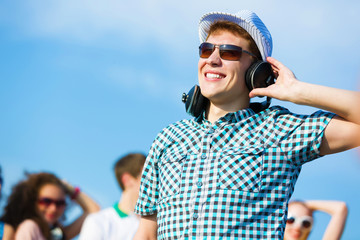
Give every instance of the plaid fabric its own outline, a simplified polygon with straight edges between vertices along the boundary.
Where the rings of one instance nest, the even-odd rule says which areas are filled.
[[[283,239],[287,209],[287,203],[293,192],[302,164],[319,157],[319,148],[325,127],[334,115],[320,111],[308,116],[292,114],[287,109],[276,106],[258,114],[249,109],[228,114],[212,124],[201,116],[197,119],[179,121],[160,132],[153,143],[144,167],[139,198],[135,210],[136,214],[145,215],[157,214],[158,230],[158,239]]]

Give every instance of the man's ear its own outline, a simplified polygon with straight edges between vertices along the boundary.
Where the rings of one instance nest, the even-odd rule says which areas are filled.
[[[131,174],[128,173],[124,173],[121,177],[121,181],[124,187],[124,189],[126,189],[130,186],[132,185],[134,178]]]

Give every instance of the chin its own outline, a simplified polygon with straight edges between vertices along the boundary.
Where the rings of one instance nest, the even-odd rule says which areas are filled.
[[[58,218],[56,217],[46,217],[45,219],[48,224],[51,225],[55,224],[57,222]]]
[[[307,239],[305,238],[304,238],[303,234],[288,234],[284,236],[284,240],[294,240]]]

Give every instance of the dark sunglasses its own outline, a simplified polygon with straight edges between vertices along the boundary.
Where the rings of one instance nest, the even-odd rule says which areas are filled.
[[[202,58],[209,58],[216,48],[217,47],[219,48],[220,58],[224,60],[236,61],[240,60],[242,53],[244,52],[256,58],[258,58],[254,54],[245,50],[238,46],[227,44],[219,45],[211,44],[213,43],[203,42],[199,47],[199,56]]]
[[[44,205],[47,207],[51,205],[51,204],[55,204],[57,208],[62,208],[66,206],[66,201],[63,199],[59,200],[55,200],[50,198],[44,197],[45,198],[40,198],[38,201],[39,204]]]
[[[286,223],[289,225],[293,225],[291,224],[297,223],[301,225],[301,227],[306,228],[308,228],[307,229],[312,227],[313,220],[312,217],[308,216],[299,217],[289,216],[287,219]]]

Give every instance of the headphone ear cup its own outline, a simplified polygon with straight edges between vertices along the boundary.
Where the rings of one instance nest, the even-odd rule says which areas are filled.
[[[200,87],[196,84],[186,95],[184,92],[182,101],[186,104],[185,105],[186,112],[195,117],[198,117],[205,109],[208,103],[208,99],[204,97],[201,93]]]
[[[254,63],[253,63],[246,72],[245,76],[245,80],[246,86],[247,86],[249,91],[253,90],[255,88],[263,88],[275,83],[274,79],[275,79],[272,69],[271,65],[267,62],[263,61],[258,61]]]
[[[245,82],[247,87],[250,93],[254,87],[253,86],[254,73],[256,70],[256,69],[261,62],[262,61],[258,61],[254,63],[250,65],[250,66],[247,70],[245,76]]]

